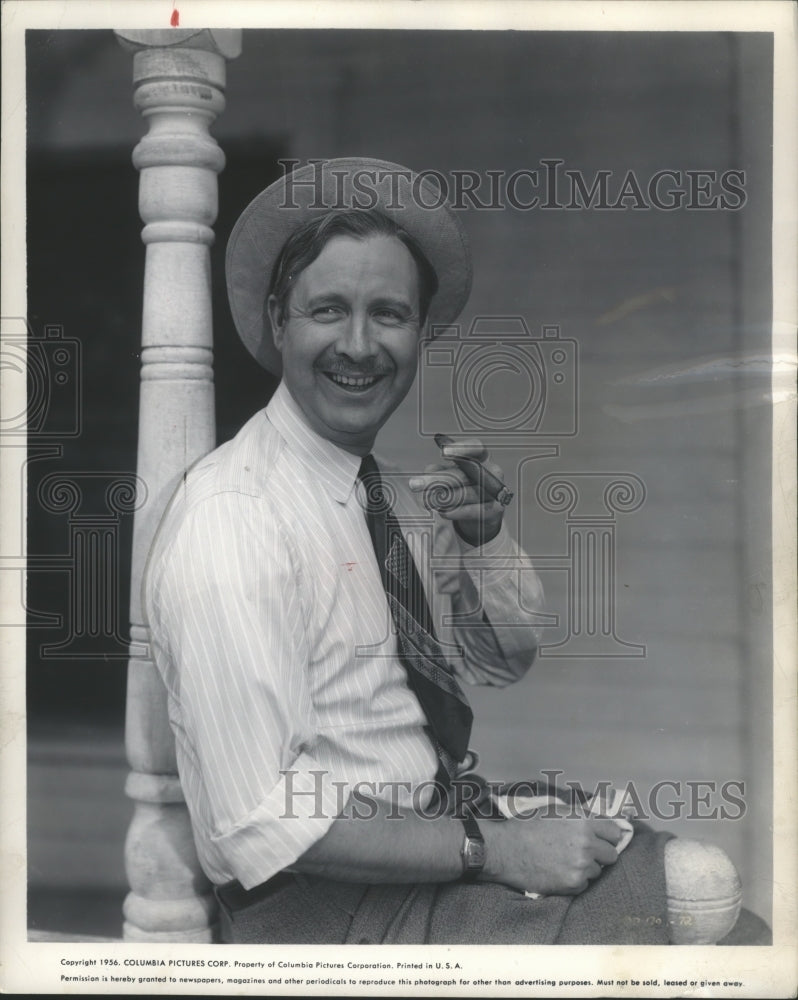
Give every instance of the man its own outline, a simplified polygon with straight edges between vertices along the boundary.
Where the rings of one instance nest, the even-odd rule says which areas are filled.
[[[533,567],[502,527],[503,507],[486,490],[482,470],[502,478],[478,440],[448,446],[445,461],[409,478],[393,473],[371,455],[377,433],[413,385],[422,330],[456,319],[470,290],[470,255],[460,224],[430,183],[393,164],[354,158],[309,165],[262,191],[239,220],[228,247],[228,285],[236,326],[252,354],[283,379],[269,405],[186,475],[160,527],[147,572],[146,603],[155,658],[167,686],[180,772],[202,866],[218,890],[224,941],[283,942],[665,943],[667,939],[662,837],[640,828],[616,872],[621,826],[611,819],[494,818],[496,809],[451,807],[459,775],[468,770],[471,714],[460,683],[504,685],[520,680],[534,659],[542,589]]]

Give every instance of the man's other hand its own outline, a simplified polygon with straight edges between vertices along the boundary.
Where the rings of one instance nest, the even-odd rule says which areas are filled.
[[[604,866],[614,864],[619,856],[615,848],[622,835],[619,826],[611,819],[586,819],[570,817],[548,817],[540,814],[534,817],[482,823],[481,828],[486,840],[488,862],[482,876],[484,880],[500,882],[518,890],[548,895],[575,895],[584,891],[591,880],[599,876]]]
[[[478,438],[462,439],[445,446],[442,450],[444,461],[426,466],[423,475],[414,476],[409,482],[410,489],[421,494],[426,506],[439,512],[441,516],[451,520],[459,537],[472,546],[484,544],[496,537],[502,525],[504,507],[485,490],[483,467],[499,480],[503,479],[502,469],[488,460],[488,450]]]

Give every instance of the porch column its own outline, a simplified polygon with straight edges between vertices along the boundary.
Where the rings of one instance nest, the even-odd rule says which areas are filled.
[[[134,104],[148,123],[148,131],[133,151],[133,163],[140,172],[139,206],[146,249],[143,298],[141,369],[137,472],[147,492],[134,520],[130,617],[132,641],[128,675],[126,745],[131,770],[125,790],[136,806],[125,846],[126,871],[131,890],[124,903],[124,938],[133,941],[212,941],[216,902],[196,858],[189,818],[178,779],[164,687],[152,660],[141,608],[141,581],[150,545],[166,505],[184,469],[215,446],[211,296],[209,253],[217,211],[217,175],[224,165],[224,156],[208,129],[224,107],[225,62],[241,53],[240,30],[170,30],[116,31],[121,46],[133,53]]]

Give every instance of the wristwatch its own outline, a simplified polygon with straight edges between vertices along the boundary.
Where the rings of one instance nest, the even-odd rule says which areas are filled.
[[[466,812],[461,818],[465,829],[465,834],[461,850],[463,869],[461,879],[467,882],[474,882],[482,871],[486,861],[486,851],[485,842],[475,818],[470,812]]]

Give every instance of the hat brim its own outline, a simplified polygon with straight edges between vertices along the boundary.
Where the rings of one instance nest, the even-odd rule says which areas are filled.
[[[238,332],[246,348],[264,368],[278,375],[282,372],[281,356],[275,345],[269,317],[264,308],[273,267],[287,239],[299,227],[313,217],[348,208],[373,209],[393,220],[417,241],[438,276],[438,289],[430,304],[428,319],[430,326],[453,323],[468,300],[472,279],[471,256],[467,237],[456,215],[443,200],[441,189],[430,174],[417,174],[397,164],[371,158],[343,158],[324,161],[312,161],[279,179],[258,195],[241,214],[230,236],[226,256],[226,278],[231,311]]]

